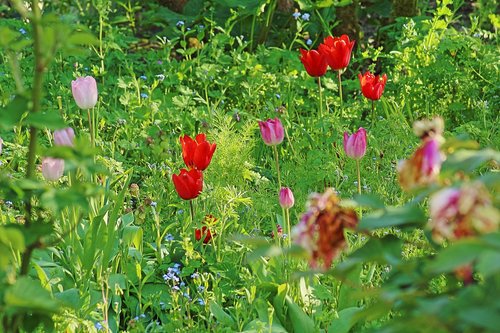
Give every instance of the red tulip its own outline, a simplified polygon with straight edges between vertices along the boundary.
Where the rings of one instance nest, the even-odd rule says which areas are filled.
[[[194,141],[190,136],[186,135],[180,137],[180,141],[182,146],[182,151],[183,159],[187,167],[191,169],[195,168],[201,171],[205,170],[210,163],[216,147],[216,143],[210,144],[206,139],[206,135],[202,133],[203,134],[198,134]]]
[[[192,169],[188,171],[182,168],[179,175],[175,174],[172,175],[172,179],[176,190],[178,194],[182,199],[187,200],[193,199],[197,197],[201,193],[203,186],[203,176],[202,172],[196,169]]]
[[[323,43],[319,45],[319,52],[324,55],[329,66],[334,70],[340,70],[346,68],[349,64],[353,47],[354,47],[355,41],[350,41],[348,36],[344,34],[340,37],[335,37],[329,36],[325,38]]]
[[[313,77],[319,77],[324,75],[327,70],[328,64],[324,55],[316,50],[312,50],[308,51],[300,48],[301,55],[300,59],[304,66],[308,74]]]
[[[196,229],[195,232],[195,237],[197,241],[201,240],[204,235],[203,243],[207,244],[208,243],[209,243],[212,238],[212,234],[210,230],[207,226],[204,226],[200,229]]]
[[[375,76],[368,71],[364,75],[358,74],[358,76],[360,83],[363,95],[367,98],[373,100],[379,100],[384,90],[387,79],[386,73],[381,76]]]

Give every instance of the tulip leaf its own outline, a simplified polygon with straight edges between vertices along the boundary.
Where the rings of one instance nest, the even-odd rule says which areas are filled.
[[[338,312],[339,318],[333,320],[328,328],[328,333],[348,333],[360,318],[355,315],[360,312],[363,308],[354,307],[350,307],[342,310]]]
[[[217,320],[219,322],[230,327],[232,327],[235,323],[234,319],[227,313],[225,312],[221,306],[214,301],[211,301],[209,305],[210,311],[214,316]]]
[[[28,101],[25,97],[20,95],[16,95],[14,99],[4,108],[0,109],[0,128],[7,130],[11,129],[15,125],[20,122],[23,116],[28,110]]]
[[[388,207],[384,210],[375,212],[364,217],[359,224],[358,229],[363,230],[372,230],[389,227],[414,225],[416,224],[420,225],[424,224],[427,220],[426,216],[418,206],[412,205],[407,205],[400,207]]]
[[[26,123],[37,128],[42,129],[49,129],[54,130],[63,128],[67,126],[66,124],[58,112],[53,111],[49,112],[41,112],[33,113],[29,114],[26,119]]]

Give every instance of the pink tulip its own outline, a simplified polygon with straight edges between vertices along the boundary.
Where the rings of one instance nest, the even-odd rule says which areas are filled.
[[[71,128],[66,128],[60,130],[54,131],[53,138],[54,138],[54,142],[56,146],[68,146],[73,147],[74,145],[74,140],[75,134],[73,129]]]
[[[95,79],[90,76],[85,77],[80,77],[73,81],[72,82],[72,90],[73,96],[77,105],[82,109],[88,109],[92,108],[96,105],[98,96],[97,85]]]
[[[344,137],[343,142],[344,150],[347,156],[354,159],[361,159],[365,155],[367,146],[367,139],[366,130],[362,127],[356,132],[349,136],[347,132],[344,132]]]
[[[53,158],[49,157],[45,157],[42,161],[42,174],[45,179],[50,181],[54,181],[57,180],[62,177],[64,170],[64,168],[65,164],[63,159]]]
[[[259,125],[262,137],[266,145],[273,146],[280,144],[284,138],[284,129],[281,122],[278,118],[273,119],[269,119],[265,121],[259,121]]]
[[[293,207],[294,203],[294,197],[293,193],[290,188],[286,187],[282,188],[279,193],[279,202],[281,207],[287,209]]]

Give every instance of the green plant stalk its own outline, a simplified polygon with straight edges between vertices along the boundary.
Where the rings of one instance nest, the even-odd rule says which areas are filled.
[[[279,165],[279,161],[277,147],[276,145],[272,145],[273,148],[275,159],[277,173],[278,183],[278,194],[281,188],[281,178]]]
[[[357,183],[358,187],[358,194],[361,194],[361,185],[360,168],[360,160],[358,159],[356,159],[357,173],[358,185]]]
[[[38,113],[41,109],[41,102],[43,83],[43,73],[45,69],[45,64],[42,52],[42,38],[41,13],[38,0],[32,0],[32,16],[31,21],[33,32],[35,63],[35,69],[33,82],[32,99],[32,106],[31,113]],[[26,174],[26,178],[31,180],[34,176],[37,141],[37,128],[31,125],[29,132],[30,138],[28,152]],[[26,248],[22,256],[20,274],[25,276],[28,272],[32,252],[35,248],[37,241]],[[33,194],[31,190],[26,191],[25,208],[25,221],[24,228],[29,228],[32,222],[32,198]]]
[[[287,238],[288,248],[291,248],[291,230],[290,217],[290,213],[289,208],[286,208],[285,211],[286,218],[287,230]]]
[[[159,221],[159,216],[156,211],[154,207],[152,208],[156,229],[156,256],[158,265],[162,265],[163,257],[161,249],[162,238],[160,220]]]
[[[87,109],[87,113],[89,126],[89,130],[91,142],[91,146],[94,147],[95,147],[95,143],[93,123],[93,113],[94,109],[92,107],[92,112],[91,109]]]
[[[322,120],[323,116],[323,105],[322,90],[321,81],[321,77],[318,77],[318,81],[319,97],[319,116]]]
[[[190,208],[191,222],[194,224],[195,221],[194,220],[195,217],[194,212],[193,200],[191,200],[193,199],[189,200]]]
[[[371,104],[372,108],[372,112],[371,121],[371,127],[373,127],[374,123],[375,114],[374,116],[375,109],[375,102],[373,99]]]
[[[340,104],[342,108],[343,101],[342,92],[341,72],[341,70],[338,70],[338,74],[339,88]]]

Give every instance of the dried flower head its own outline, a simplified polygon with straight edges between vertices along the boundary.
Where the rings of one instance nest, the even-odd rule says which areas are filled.
[[[300,222],[293,228],[292,235],[295,243],[301,246],[306,250],[310,257],[309,265],[315,269],[318,265],[325,269],[329,268],[332,262],[347,245],[343,230],[347,228],[351,229],[355,228],[358,222],[358,218],[354,210],[339,206],[340,200],[336,195],[334,189],[328,188],[324,194],[315,193],[310,196],[307,210],[302,216]]]

